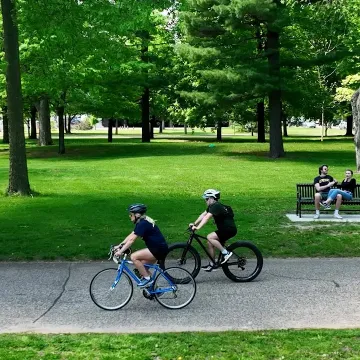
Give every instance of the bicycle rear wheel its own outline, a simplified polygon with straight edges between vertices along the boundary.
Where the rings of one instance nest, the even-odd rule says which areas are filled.
[[[186,243],[176,243],[169,246],[169,250],[164,263],[165,268],[167,267],[174,266],[179,267],[186,270],[191,273],[192,277],[196,278],[200,270],[201,261],[200,256],[196,249],[190,245]]]
[[[226,276],[230,279],[236,282],[249,282],[255,279],[260,273],[262,269],[263,265],[263,258],[261,253],[257,247],[250,242],[246,241],[237,241],[226,248],[233,253],[232,257],[226,263],[221,266]]]
[[[90,295],[93,302],[99,307],[105,310],[117,310],[125,306],[131,299],[133,292],[133,284],[128,274],[123,271],[117,284],[114,287],[114,283],[118,273],[118,269],[110,268],[101,271],[95,275],[90,284]]]
[[[195,296],[196,292],[196,283],[194,279],[187,270],[177,267],[171,267],[158,274],[155,280],[153,288],[155,298],[163,307],[170,309],[180,309],[185,307],[191,303]]]

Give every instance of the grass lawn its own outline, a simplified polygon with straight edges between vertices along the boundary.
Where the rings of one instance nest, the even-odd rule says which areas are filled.
[[[360,339],[358,330],[318,330],[300,331],[291,330],[287,331],[233,332],[209,333],[183,333],[122,335],[110,334],[58,335],[32,335],[28,334],[10,335],[0,335],[0,358],[8,360],[46,359],[50,360],[61,359],[88,360],[92,359],[161,360],[213,360],[261,360],[291,360],[334,359],[360,359]]]
[[[139,139],[116,138],[112,144],[108,144],[105,139],[72,138],[66,139],[66,154],[62,156],[57,155],[57,146],[39,148],[29,140],[27,150],[29,174],[32,189],[41,194],[35,198],[0,197],[0,260],[69,259],[105,259],[109,244],[119,243],[132,229],[126,210],[129,204],[135,202],[145,202],[149,208],[148,214],[156,220],[169,242],[177,242],[186,240],[184,232],[189,222],[194,221],[205,206],[200,194],[207,188],[221,189],[223,202],[232,206],[235,212],[238,229],[238,239],[247,239],[256,243],[266,257],[343,256],[360,256],[359,226],[355,224],[327,223],[294,224],[288,221],[284,214],[295,211],[296,197],[295,184],[299,182],[311,182],[317,174],[318,166],[326,162],[330,167],[328,172],[341,181],[346,168],[355,168],[355,154],[352,140],[344,137],[331,137],[320,143],[318,136],[301,137],[299,133],[285,140],[286,158],[271,161],[267,156],[269,144],[259,144],[250,136],[229,137],[222,143],[215,143],[213,139],[192,136],[192,141],[181,139],[166,138],[166,134],[149,144],[142,144]],[[0,189],[5,189],[8,181],[8,146],[0,145]],[[289,128],[315,135],[320,129]],[[210,223],[201,233],[206,233],[214,228]],[[216,147],[208,147],[211,141]]]

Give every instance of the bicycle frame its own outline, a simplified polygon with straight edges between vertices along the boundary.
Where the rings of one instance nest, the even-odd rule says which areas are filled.
[[[197,234],[193,231],[192,230],[189,238],[187,242],[188,247],[189,246],[193,243],[192,242],[194,238],[202,248],[207,255],[211,262],[218,265],[220,262],[222,255],[220,251],[218,257],[217,261],[211,256],[205,246],[202,242],[201,239],[205,239],[208,242],[207,238],[198,234]],[[184,249],[183,257],[185,258],[184,255],[186,254],[184,254],[187,250],[187,248]]]
[[[154,280],[159,272],[166,280],[169,284],[170,287],[153,289],[153,285],[146,289],[150,295],[156,294],[160,294],[168,292],[173,292],[177,288],[175,284],[168,278],[164,272],[158,265],[148,264],[144,264],[145,268],[149,269],[153,269],[154,271],[151,277],[152,280]],[[114,289],[119,281],[124,270],[130,277],[134,281],[139,284],[141,280],[126,264],[133,264],[133,262],[128,260],[124,257],[119,264],[117,271],[117,275],[114,282],[111,287],[111,289]]]

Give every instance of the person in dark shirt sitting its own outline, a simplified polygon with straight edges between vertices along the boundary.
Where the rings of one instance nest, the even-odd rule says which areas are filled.
[[[214,259],[215,253],[215,248],[222,252],[223,258],[221,264],[227,262],[232,255],[224,246],[225,242],[236,235],[237,229],[234,220],[234,215],[231,207],[222,204],[218,201],[220,198],[220,192],[214,189],[208,189],[202,194],[208,208],[201,214],[195,222],[188,225],[194,230],[198,230],[202,227],[212,218],[213,218],[218,230],[207,235],[209,253]],[[202,267],[205,271],[210,272],[216,269],[216,265],[211,262],[207,265]]]
[[[332,176],[328,175],[328,166],[326,165],[321,165],[319,168],[319,176],[315,177],[314,180],[314,184],[316,192],[315,195],[314,199],[316,212],[314,218],[315,219],[319,219],[320,215],[320,208],[321,200],[323,200],[327,199],[330,188],[334,186],[337,182]]]
[[[341,189],[332,189],[329,191],[327,199],[320,204],[328,210],[332,201],[336,200],[335,208],[334,217],[338,219],[343,219],[339,214],[339,209],[341,205],[343,199],[348,200],[352,200],[353,196],[356,185],[356,181],[353,177],[353,171],[348,168],[345,172],[345,178],[340,185]]]
[[[144,264],[152,264],[164,260],[168,252],[168,246],[163,235],[153,219],[145,215],[147,209],[146,205],[137,203],[129,206],[128,208],[130,220],[135,224],[135,228],[125,239],[122,243],[115,247],[115,256],[121,256],[126,250],[130,248],[137,238],[140,237],[144,240],[147,247],[144,249],[139,250],[131,254],[131,259],[143,278],[138,286],[143,287],[147,287],[152,284],[151,275],[144,266]]]

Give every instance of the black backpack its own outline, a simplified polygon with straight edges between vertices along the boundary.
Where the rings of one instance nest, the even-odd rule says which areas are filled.
[[[234,218],[234,214],[233,209],[229,206],[222,204],[224,208],[224,216]]]

